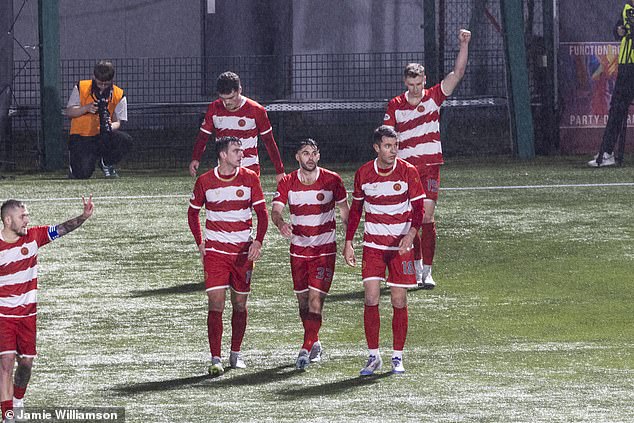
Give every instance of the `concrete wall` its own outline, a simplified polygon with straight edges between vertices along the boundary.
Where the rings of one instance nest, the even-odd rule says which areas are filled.
[[[202,20],[201,15],[201,0],[110,0],[106,2],[102,0],[60,0],[60,59],[130,58],[141,57],[198,57],[201,53]],[[15,36],[20,43],[26,45],[28,53],[37,59],[37,35],[38,21],[37,0],[26,1],[13,0],[14,14],[22,10],[15,27]],[[23,60],[29,56],[17,46],[13,57],[17,60]]]
[[[398,52],[423,51],[423,30],[420,26],[423,22],[422,0],[322,0],[318,1],[306,0],[294,0],[293,5],[293,50],[294,54],[319,53]]]

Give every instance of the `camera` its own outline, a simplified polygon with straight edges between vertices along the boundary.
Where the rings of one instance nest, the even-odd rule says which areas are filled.
[[[108,134],[112,132],[112,129],[110,121],[110,113],[108,109],[108,98],[99,98],[96,103],[97,103],[98,112],[100,127],[100,132]]]

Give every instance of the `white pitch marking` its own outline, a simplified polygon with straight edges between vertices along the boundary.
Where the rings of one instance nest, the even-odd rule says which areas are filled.
[[[524,185],[502,186],[468,187],[455,187],[441,188],[441,191],[460,191],[483,190],[527,189],[567,188],[604,187],[634,186],[634,182],[618,182],[616,183],[592,184],[569,184],[547,185]],[[148,195],[126,196],[93,196],[93,199],[106,200],[124,200],[147,199],[174,198],[189,198],[191,194],[169,194],[167,195]],[[27,202],[56,201],[75,201],[81,199],[81,197],[63,197],[59,198],[36,198],[21,200]],[[276,192],[264,192],[265,196],[272,196]]]

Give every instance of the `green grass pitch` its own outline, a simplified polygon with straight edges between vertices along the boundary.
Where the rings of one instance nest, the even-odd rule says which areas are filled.
[[[630,156],[624,168],[590,169],[578,158],[556,157],[526,162],[483,163],[479,160],[452,160],[442,168],[442,191],[437,211],[438,239],[434,271],[436,290],[409,292],[410,325],[404,359],[406,375],[390,375],[391,313],[388,296],[381,297],[381,348],[388,368],[371,378],[357,377],[367,355],[362,325],[363,297],[359,268],[348,268],[339,255],[332,291],[326,302],[321,338],[325,348],[325,360],[303,372],[293,370],[302,334],[291,283],[287,243],[271,223],[260,261],[256,263],[248,326],[243,347],[247,370],[229,370],[220,378],[207,377],[206,298],[202,289],[202,268],[185,216],[193,180],[184,174],[122,171],[120,180],[68,181],[61,174],[15,175],[0,181],[0,199],[15,197],[26,201],[34,224],[59,223],[81,212],[81,194],[94,193],[95,215],[80,229],[40,250],[38,356],[27,395],[27,406],[124,406],[127,422],[294,421],[555,422],[634,422],[634,167]],[[230,304],[225,312],[224,356],[228,351]],[[354,165],[340,171],[349,190],[352,185]],[[275,191],[272,175],[262,177],[266,192]],[[513,190],[489,187],[516,186]]]

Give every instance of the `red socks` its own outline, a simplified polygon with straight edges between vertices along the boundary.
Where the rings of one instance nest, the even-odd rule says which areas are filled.
[[[1,406],[2,416],[3,419],[7,419],[6,413],[10,410],[12,413],[13,411],[13,401],[12,399],[10,400],[0,402]],[[11,421],[13,421],[13,418],[11,418]]]
[[[20,387],[14,384],[13,391],[14,392],[13,395],[16,399],[20,399],[24,398],[25,393],[27,388],[26,386],[22,387]]]
[[[434,221],[429,223],[422,223],[422,252],[423,264],[432,266],[435,252],[436,240],[436,226]]]
[[[304,321],[305,332],[304,335],[304,342],[302,348],[310,351],[313,345],[318,339],[318,333],[320,329],[322,322],[322,314],[312,313],[310,312],[306,314]]]
[[[221,345],[223,328],[222,317],[222,312],[208,311],[207,325],[208,329],[208,338],[210,346],[210,350],[212,357],[220,357],[221,349]]]
[[[231,347],[231,351],[238,352],[240,351],[242,343],[246,329],[247,323],[247,312],[246,308],[244,312],[239,312],[233,309],[232,318],[232,328]]]
[[[380,318],[379,309],[378,305],[371,306],[365,305],[364,308],[364,326],[368,349],[379,349],[379,344]]]
[[[393,307],[392,332],[393,330],[393,347],[394,351],[402,351],[404,347],[407,334],[408,326],[408,311],[407,306],[401,308]]]

